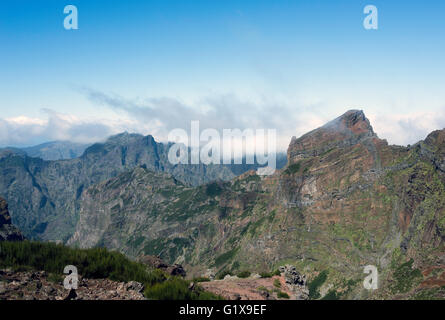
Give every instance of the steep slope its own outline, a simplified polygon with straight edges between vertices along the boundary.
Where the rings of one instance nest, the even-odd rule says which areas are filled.
[[[366,298],[395,297],[403,298],[423,295],[440,296],[444,285],[445,243],[444,130],[434,132],[423,141],[409,148],[388,145],[386,141],[378,138],[362,111],[351,110],[328,124],[297,139],[293,138],[288,151],[288,166],[271,177],[262,178],[250,172],[226,183],[215,183],[194,188],[185,187],[166,176],[157,176],[145,169],[140,168],[83,191],[80,212],[80,219],[70,243],[84,246],[103,245],[120,250],[130,255],[149,254],[159,255],[170,262],[183,263],[190,274],[201,274],[211,267],[215,272],[247,270],[268,271],[289,262],[313,279],[320,273],[327,276],[310,296],[314,298],[328,294],[332,297]],[[363,267],[370,264],[378,266],[382,288],[373,293],[363,289]]]

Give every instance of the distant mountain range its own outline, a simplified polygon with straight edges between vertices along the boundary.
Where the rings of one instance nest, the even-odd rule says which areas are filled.
[[[81,156],[86,149],[90,145],[86,144],[80,144],[67,141],[54,141],[41,144],[35,146],[19,148],[15,147],[8,147],[0,149],[0,154],[10,152],[36,158],[40,158],[44,160],[58,160],[73,159]]]
[[[105,143],[96,143],[86,148],[80,157],[64,160],[44,160],[68,150],[75,145],[63,142],[46,144],[26,149],[7,148],[0,150],[0,192],[8,201],[13,221],[24,233],[28,237],[49,240],[66,240],[73,230],[77,222],[78,216],[79,199],[84,189],[138,167],[142,167],[155,172],[166,172],[176,179],[187,185],[199,185],[214,181],[227,181],[248,170],[255,170],[259,165],[172,165],[168,160],[168,145],[156,142],[152,136],[144,136],[137,134],[122,133],[111,137]],[[278,164],[284,166],[286,162],[286,155],[278,155]],[[30,157],[39,154],[43,157]],[[77,145],[79,153],[81,147]]]
[[[56,160],[73,159],[81,156],[86,149],[91,145],[87,144],[80,144],[67,141],[55,141],[51,142],[45,143],[35,146],[25,148],[21,148],[29,157],[33,157],[40,158],[44,160]]]

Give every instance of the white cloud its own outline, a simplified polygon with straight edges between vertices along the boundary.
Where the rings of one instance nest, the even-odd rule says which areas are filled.
[[[166,97],[143,99],[129,99],[113,94],[108,94],[86,88],[81,90],[91,102],[104,106],[113,111],[107,118],[80,117],[61,113],[48,109],[43,109],[45,116],[41,118],[33,118],[22,116],[12,118],[0,119],[0,146],[27,146],[52,140],[69,140],[74,142],[87,143],[101,141],[110,135],[125,131],[153,135],[157,141],[166,142],[170,131],[177,128],[190,132],[190,124],[192,120],[199,120],[201,131],[207,128],[213,128],[222,133],[222,129],[277,129],[278,151],[286,151],[288,145],[292,136],[299,136],[322,125],[332,119],[333,110],[321,102],[311,103],[294,101],[278,98],[257,97],[253,99],[242,99],[233,94],[215,95],[202,98],[197,101],[186,103],[180,99]],[[376,114],[364,107],[364,110],[379,137],[386,139],[392,144],[412,144],[426,137],[431,131],[445,127],[445,111],[437,112],[421,112],[402,114]],[[346,112],[346,108],[337,112],[334,117]]]
[[[403,145],[413,144],[424,139],[432,131],[445,128],[445,111],[431,112],[422,112],[421,111],[402,114],[373,114],[369,116],[370,120],[375,132],[382,138],[386,139],[390,144]]]

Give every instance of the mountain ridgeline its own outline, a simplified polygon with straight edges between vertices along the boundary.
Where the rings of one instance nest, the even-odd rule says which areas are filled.
[[[64,143],[44,145],[22,150],[11,148],[0,150],[0,194],[7,199],[14,223],[22,230],[27,237],[36,239],[66,241],[72,234],[79,218],[80,198],[83,191],[89,187],[139,167],[155,172],[164,172],[169,174],[177,180],[187,185],[194,186],[201,185],[212,181],[227,180],[234,178],[236,174],[258,168],[257,164],[247,165],[206,165],[202,164],[190,165],[172,165],[168,160],[169,144],[157,143],[152,136],[144,136],[137,134],[123,133],[109,138],[105,143],[96,143],[87,148],[79,158],[51,161],[29,156],[31,150],[34,154],[47,158],[56,157],[55,150],[66,150],[69,146]],[[284,166],[283,159],[279,158],[279,165]],[[76,144],[72,147],[82,147]],[[60,149],[61,144],[66,147]]]
[[[170,166],[166,160],[166,146],[156,143],[153,138],[125,134],[113,137],[105,143],[92,146],[78,159],[50,162],[11,153],[0,158],[0,194],[8,199],[15,222],[25,233],[50,240],[61,240],[69,245],[84,248],[99,246],[117,250],[133,258],[143,255],[157,255],[170,263],[182,263],[190,275],[202,275],[209,269],[218,274],[235,273],[244,270],[255,272],[271,271],[286,263],[292,264],[311,280],[309,297],[314,298],[445,298],[445,130],[434,131],[423,141],[409,147],[393,146],[378,137],[362,111],[351,110],[333,121],[298,138],[292,138],[288,149],[286,166],[271,176],[261,177],[251,170],[235,177],[229,166]],[[363,268],[367,265],[375,265],[379,271],[379,290],[369,291],[363,288]]]

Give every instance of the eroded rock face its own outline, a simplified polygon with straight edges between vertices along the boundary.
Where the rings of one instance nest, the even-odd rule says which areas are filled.
[[[12,225],[11,220],[8,209],[8,205],[6,201],[2,198],[0,198],[0,241],[20,241],[24,240],[24,238],[20,231],[16,227]]]

